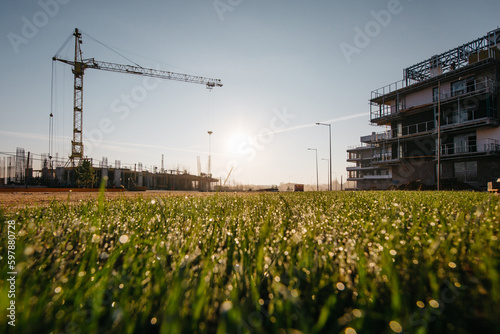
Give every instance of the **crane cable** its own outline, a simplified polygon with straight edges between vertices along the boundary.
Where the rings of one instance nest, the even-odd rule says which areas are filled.
[[[59,55],[64,48],[66,47],[73,35],[73,33],[71,33],[67,38],[63,44],[62,45],[57,52],[54,57],[57,58],[59,57]]]
[[[208,110],[208,130],[212,130],[213,132],[213,100],[212,89],[208,89],[208,100],[207,104]]]
[[[112,48],[109,46],[99,41],[86,33],[82,31],[82,34],[88,37],[97,43],[103,46],[113,52],[127,60],[137,66],[141,68],[143,68],[143,67],[125,56]]]
[[[88,37],[97,43],[101,45],[120,56],[129,61],[133,64],[143,69],[143,67],[125,56],[116,50],[120,50],[138,57],[146,59],[157,63],[163,65],[176,69],[181,70],[187,73],[191,73],[192,75],[205,76],[203,77],[211,76],[206,74],[197,72],[192,70],[177,66],[167,63],[135,53],[115,47],[112,47],[101,42],[84,32],[80,30],[81,33],[87,37]]]
[[[54,135],[53,122],[54,102],[54,85],[55,69],[54,62],[52,62],[51,86],[50,110],[49,121],[49,155],[50,159],[51,159],[53,151],[53,139]]]

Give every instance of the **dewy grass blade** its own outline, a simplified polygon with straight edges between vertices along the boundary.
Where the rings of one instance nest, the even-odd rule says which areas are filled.
[[[202,196],[144,196],[134,199],[107,200],[102,192],[97,200],[71,205],[54,202],[43,208],[24,208],[16,212],[0,211],[2,219],[16,221],[16,305],[19,317],[16,330],[23,333],[80,331],[85,332],[163,332],[167,333],[266,332],[339,332],[378,333],[396,329],[405,332],[445,332],[460,328],[467,332],[485,331],[493,332],[500,327],[500,293],[498,288],[500,264],[500,198],[483,193],[385,192],[355,192],[307,193],[269,194],[206,194]],[[0,236],[0,249],[3,260],[8,256],[8,230],[3,224]],[[5,297],[7,292],[2,286],[0,331],[7,331]],[[2,282],[6,282],[7,262],[1,260]]]

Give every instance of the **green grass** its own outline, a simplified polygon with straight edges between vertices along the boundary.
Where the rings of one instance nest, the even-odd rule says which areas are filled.
[[[453,333],[498,332],[500,327],[500,198],[483,193],[461,192],[326,192],[242,195],[218,195],[202,197],[158,197],[108,201],[103,198],[73,206],[55,202],[46,208],[28,208],[14,213],[0,212],[2,220],[14,219],[17,224],[16,268],[18,272],[16,297],[17,315],[15,331],[7,325],[6,310],[8,305],[6,275],[7,224],[1,224],[0,332],[25,333],[139,333],[344,333]]]

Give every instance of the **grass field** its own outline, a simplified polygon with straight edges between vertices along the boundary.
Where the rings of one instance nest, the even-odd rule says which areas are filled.
[[[16,212],[0,210],[1,232],[0,332],[25,333],[268,333],[494,333],[500,331],[500,198],[489,194],[466,192],[323,192],[243,195],[223,194],[201,197],[180,196],[109,200],[103,197],[76,205],[67,205],[63,200],[44,207],[20,209]],[[16,221],[15,267],[16,273],[16,327],[7,325],[8,289],[8,220]]]

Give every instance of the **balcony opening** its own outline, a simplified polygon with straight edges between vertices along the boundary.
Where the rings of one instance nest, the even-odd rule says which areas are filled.
[[[458,181],[463,182],[476,181],[477,179],[477,161],[469,161],[465,162],[455,162],[454,165],[454,173],[455,177]]]
[[[475,91],[475,82],[474,77],[469,77],[465,79],[464,79],[454,82],[451,83],[451,96],[453,97],[467,93]]]

